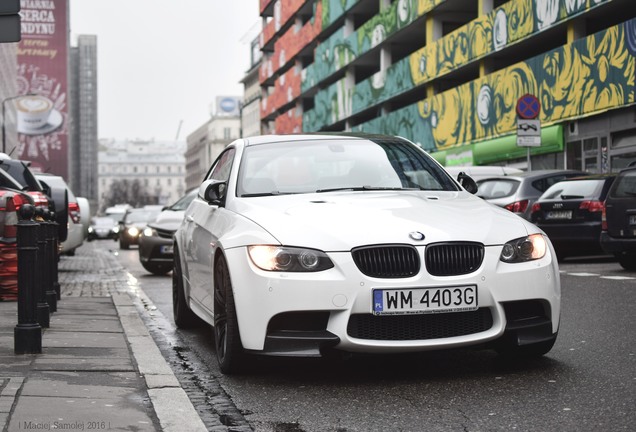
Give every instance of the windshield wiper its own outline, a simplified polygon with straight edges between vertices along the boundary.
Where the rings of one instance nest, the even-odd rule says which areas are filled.
[[[400,191],[404,190],[408,191],[417,190],[423,190],[420,188],[414,188],[392,187],[380,187],[364,186],[359,187],[349,187],[329,188],[316,190],[316,193],[332,192],[337,191]]]
[[[565,200],[572,199],[583,199],[584,197],[585,196],[577,195],[560,195],[561,198]]]

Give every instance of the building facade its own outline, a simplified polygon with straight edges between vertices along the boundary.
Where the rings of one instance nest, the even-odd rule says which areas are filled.
[[[98,139],[97,68],[97,37],[93,35],[79,35],[77,41],[77,46],[70,48],[70,77],[71,117],[70,126],[71,132],[69,162],[69,185],[76,195],[87,198],[91,204],[91,208],[98,208],[98,151],[99,143]]]
[[[261,100],[261,89],[259,79],[259,69],[262,56],[260,49],[259,37],[251,42],[250,67],[245,76],[241,81],[244,87],[244,93],[241,108],[241,137],[247,137],[261,134],[260,108]]]
[[[8,154],[14,154],[17,146],[16,112],[14,102],[17,95],[17,43],[0,43],[0,83],[0,104],[2,127],[1,131],[3,147],[1,151]]]
[[[636,56],[636,11],[631,0],[259,0],[264,23],[260,42],[264,57],[258,74],[262,91],[261,120],[264,131],[282,133],[325,131],[352,131],[401,135],[419,144],[444,165],[508,164],[526,168],[528,159],[532,168],[577,168],[594,172],[615,171],[636,158],[635,62]],[[517,145],[518,104],[526,94],[539,100],[540,146],[524,147]]]
[[[181,142],[132,140],[120,141],[101,139],[98,154],[98,178],[99,210],[103,211],[108,206],[127,203],[134,206],[135,202],[112,202],[113,191],[122,191],[121,195],[138,203],[168,205],[172,204],[185,194],[186,189],[185,180],[185,159],[183,155],[185,150],[185,144]]]

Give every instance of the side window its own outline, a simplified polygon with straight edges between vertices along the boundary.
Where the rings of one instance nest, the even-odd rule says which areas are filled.
[[[217,159],[212,167],[207,179],[211,180],[209,179],[224,181],[228,181],[235,153],[235,149],[231,148],[222,153]]]

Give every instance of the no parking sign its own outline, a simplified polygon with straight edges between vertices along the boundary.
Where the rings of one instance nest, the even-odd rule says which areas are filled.
[[[521,147],[535,147],[541,145],[541,128],[540,121],[536,119],[539,115],[540,111],[540,102],[534,95],[526,94],[519,98],[516,106],[517,116],[517,145]]]

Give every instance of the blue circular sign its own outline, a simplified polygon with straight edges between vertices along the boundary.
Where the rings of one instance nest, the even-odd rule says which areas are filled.
[[[516,109],[518,116],[524,119],[534,119],[538,117],[541,108],[539,100],[533,95],[529,94],[525,94],[519,98],[517,104]]]
[[[224,98],[220,103],[220,108],[225,112],[233,112],[236,108],[236,100],[231,98]]]

